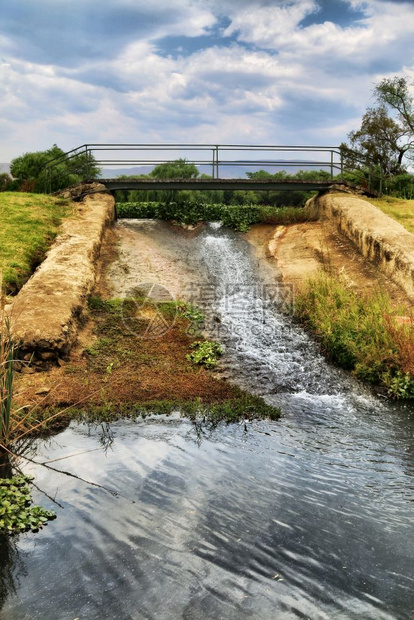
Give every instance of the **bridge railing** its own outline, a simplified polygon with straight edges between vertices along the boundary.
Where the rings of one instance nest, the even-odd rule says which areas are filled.
[[[268,171],[307,170],[315,169],[329,172],[331,179],[342,178],[346,172],[356,173],[360,172],[368,189],[382,189],[382,179],[375,177],[373,164],[369,169],[368,176],[359,169],[367,163],[355,152],[349,151],[344,155],[343,148],[332,146],[227,144],[223,145],[211,144],[180,144],[176,143],[166,144],[116,144],[92,143],[82,145],[48,162],[45,166],[46,191],[50,192],[60,176],[60,185],[64,181],[63,176],[68,174],[66,167],[60,166],[70,162],[75,169],[77,160],[81,164],[79,168],[82,180],[88,180],[91,176],[91,170],[97,165],[105,177],[105,169],[113,168],[121,173],[125,173],[125,168],[136,167],[142,168],[142,173],[149,174],[154,167],[160,164],[171,163],[179,159],[185,159],[188,164],[193,164],[213,178],[240,178],[239,172],[243,177],[247,167],[252,171],[263,169]]]

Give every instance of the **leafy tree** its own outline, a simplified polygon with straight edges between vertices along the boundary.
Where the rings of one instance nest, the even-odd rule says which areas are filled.
[[[53,145],[53,147],[45,151],[32,152],[23,154],[23,155],[12,160],[10,167],[10,172],[20,183],[20,189],[25,189],[30,187],[31,191],[41,192],[45,190],[48,181],[51,189],[53,191],[75,184],[86,178],[96,178],[100,172],[92,155],[82,153],[70,159],[65,157],[65,152],[56,145]],[[51,168],[48,174],[46,164],[54,160],[56,160],[56,165]]]
[[[159,179],[188,179],[197,178],[199,175],[199,171],[196,165],[189,163],[185,158],[181,158],[172,162],[168,162],[157,165],[151,172],[150,176]]]
[[[410,93],[407,79],[396,76],[392,78],[382,80],[373,90],[377,100],[377,107],[368,108],[362,119],[361,127],[357,131],[352,131],[347,135],[351,145],[341,144],[346,166],[362,170],[375,167],[386,176],[398,175],[405,172],[405,160],[412,158],[414,146],[414,108],[413,97]]]
[[[378,166],[385,175],[390,175],[399,174],[405,171],[402,164],[403,159],[410,147],[405,141],[405,131],[394,119],[389,116],[386,108],[383,104],[376,108],[368,108],[363,117],[360,129],[356,131],[351,131],[348,135],[351,147],[357,153],[362,156],[362,162],[368,161],[373,165]]]
[[[413,142],[414,136],[414,99],[409,90],[409,85],[406,78],[397,77],[382,80],[375,88],[374,93],[380,103],[386,105],[397,113],[400,126],[405,130],[407,138],[411,137],[411,142]]]

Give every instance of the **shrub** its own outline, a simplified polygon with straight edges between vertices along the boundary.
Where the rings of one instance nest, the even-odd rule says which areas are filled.
[[[385,182],[385,186],[384,191],[389,194],[398,197],[408,200],[414,199],[414,174],[405,173],[388,178]]]
[[[9,174],[5,173],[0,173],[0,192],[3,191],[8,191],[9,187],[12,182],[12,178]]]
[[[179,222],[186,225],[195,224],[201,221],[220,221],[226,226],[245,233],[252,224],[261,222],[276,225],[308,221],[316,219],[316,215],[314,211],[297,207],[266,207],[254,204],[248,205],[228,205],[221,203],[214,204],[190,201],[191,202],[140,202],[136,203],[128,202],[117,204],[117,213],[120,218],[148,218]]]

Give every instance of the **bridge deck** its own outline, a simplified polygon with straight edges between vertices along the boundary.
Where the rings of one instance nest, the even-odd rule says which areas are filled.
[[[190,190],[253,190],[276,191],[297,191],[326,190],[332,187],[333,185],[338,186],[350,187],[349,183],[336,179],[325,181],[311,181],[284,179],[265,179],[261,180],[255,179],[180,179],[114,178],[112,179],[100,179],[98,180],[110,190],[181,190],[185,189]]]

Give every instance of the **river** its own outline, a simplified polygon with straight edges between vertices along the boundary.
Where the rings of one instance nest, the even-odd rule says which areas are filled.
[[[375,620],[412,619],[414,612],[414,420],[412,408],[376,396],[344,373],[326,363],[306,333],[279,306],[295,292],[288,287],[276,286],[265,267],[259,264],[250,245],[238,234],[211,224],[196,234],[180,235],[163,223],[132,221],[118,224],[121,236],[121,260],[111,269],[115,294],[124,294],[138,282],[155,280],[204,307],[208,318],[206,329],[226,346],[220,373],[284,409],[284,416],[277,422],[260,421],[208,428],[193,424],[177,415],[113,424],[110,428],[73,425],[57,436],[38,445],[36,459],[80,477],[83,481],[35,464],[24,468],[36,477],[36,485],[62,505],[58,508],[38,490],[34,498],[45,507],[56,509],[59,517],[39,533],[1,540],[2,576],[2,618],[13,620],[140,619],[290,620],[295,618]],[[141,239],[145,239],[158,256],[144,258]]]

